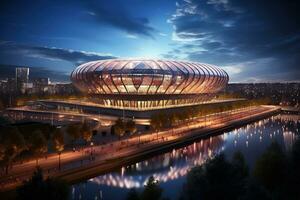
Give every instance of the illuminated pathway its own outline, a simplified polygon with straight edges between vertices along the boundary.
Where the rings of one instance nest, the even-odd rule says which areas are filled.
[[[127,163],[132,159],[136,159],[152,152],[161,150],[162,148],[171,147],[176,143],[181,143],[185,141],[194,139],[198,137],[213,133],[223,128],[238,125],[237,123],[247,120],[251,120],[262,115],[269,114],[278,110],[278,107],[265,106],[246,108],[228,112],[225,112],[208,116],[195,119],[183,126],[179,126],[172,129],[152,134],[136,135],[128,139],[117,141],[104,145],[95,146],[91,147],[87,147],[80,151],[72,152],[65,152],[61,154],[61,161],[62,167],[61,171],[58,171],[58,155],[55,154],[49,155],[47,159],[39,159],[39,166],[43,169],[46,176],[59,176],[69,181],[73,181],[85,177],[109,171],[114,168],[121,166]],[[2,175],[0,179],[0,186],[2,190],[13,188],[20,184],[24,180],[28,179],[32,174],[36,166],[36,160],[32,160],[21,164],[17,164],[10,170],[8,175]],[[91,160],[91,149],[93,159]],[[184,169],[181,173],[186,173]]]

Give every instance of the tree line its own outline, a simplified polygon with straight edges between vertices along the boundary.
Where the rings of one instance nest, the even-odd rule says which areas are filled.
[[[41,99],[48,100],[70,100],[86,98],[84,95],[75,93],[76,94],[40,94],[22,95],[18,95],[15,99],[15,106],[22,106],[26,105],[27,102],[32,101],[36,101]]]
[[[169,128],[189,122],[195,118],[221,112],[233,110],[247,107],[252,106],[265,105],[269,104],[269,100],[266,98],[262,99],[254,100],[246,100],[233,102],[229,102],[214,104],[206,104],[190,107],[183,107],[179,110],[170,112],[165,111],[161,111],[157,113],[152,115],[150,119],[150,126],[153,131],[159,131],[164,129]],[[132,134],[136,133],[137,129],[135,122],[131,119],[118,118],[115,123],[112,127],[112,132],[118,136],[119,136],[119,139],[127,133],[132,133]]]
[[[57,128],[48,124],[33,123],[25,124],[11,124],[11,122],[6,121],[2,119],[2,123],[0,126],[0,167],[5,170],[7,174],[10,166],[11,167],[13,163],[18,161],[20,162],[25,161],[32,158],[36,158],[36,164],[38,167],[38,161],[40,157],[46,156],[49,152],[53,151],[58,153],[59,157],[59,170],[60,168],[60,156],[61,152],[66,148],[67,142],[65,138],[64,132],[70,137],[72,142],[72,146],[74,147],[74,142],[78,139],[83,139],[87,144],[91,141],[92,137],[92,131],[90,127],[86,121],[82,123],[71,124],[66,127],[64,131],[60,128]]]
[[[267,99],[260,99],[256,100],[248,100],[232,102],[228,102],[215,104],[206,104],[190,107],[184,107],[177,111],[170,112],[162,111],[158,113],[151,116],[150,120],[150,124],[151,128],[155,131],[158,131],[178,125],[183,124],[189,121],[194,119],[194,118],[222,112],[248,107],[250,106],[265,105],[269,104],[269,100]]]

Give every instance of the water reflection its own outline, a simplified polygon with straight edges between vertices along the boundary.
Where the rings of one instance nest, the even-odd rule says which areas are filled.
[[[93,178],[84,183],[74,185],[72,189],[72,199],[123,199],[129,188],[142,188],[151,174],[159,181],[164,189],[167,196],[172,199],[177,197],[186,174],[194,165],[200,165],[217,153],[224,152],[229,159],[235,151],[241,151],[244,155],[251,168],[254,164],[257,158],[274,139],[286,150],[289,150],[296,139],[296,135],[299,131],[300,119],[300,115],[277,115],[245,126],[220,135],[201,140],[185,147],[177,149],[171,151],[134,164],[129,166],[123,167],[118,171]],[[171,192],[167,190],[175,189]]]
[[[105,184],[105,185],[123,188],[142,187],[145,183],[149,176],[153,175],[155,179],[159,180],[161,182],[165,182],[176,179],[180,177],[185,176],[188,170],[192,167],[196,165],[201,165],[206,159],[211,157],[215,154],[220,152],[223,146],[224,141],[223,136],[210,137],[212,138],[207,140],[203,140],[183,148],[177,149],[172,151],[149,159],[129,166],[124,167],[121,169],[121,173],[113,173],[93,178],[88,181],[90,181],[99,184]]]

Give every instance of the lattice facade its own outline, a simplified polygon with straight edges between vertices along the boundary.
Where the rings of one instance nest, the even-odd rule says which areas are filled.
[[[114,59],[112,60],[104,60],[89,62],[79,66],[71,73],[71,79],[75,86],[83,92],[90,94],[96,98],[98,103],[114,107],[128,107],[136,109],[144,109],[156,107],[179,106],[185,104],[191,104],[200,103],[208,100],[212,98],[214,94],[222,89],[227,85],[229,78],[225,71],[213,65],[200,63],[162,60],[150,60]]]

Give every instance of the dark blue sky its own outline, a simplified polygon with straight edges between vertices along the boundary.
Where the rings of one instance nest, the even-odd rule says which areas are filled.
[[[68,74],[78,64],[86,61],[119,57],[142,57],[187,60],[211,63],[220,66],[228,72],[232,82],[252,82],[291,81],[300,80],[300,6],[297,0],[256,0],[144,0],[39,0],[2,0],[0,4],[0,64],[9,64],[44,67],[48,70],[55,72]]]

